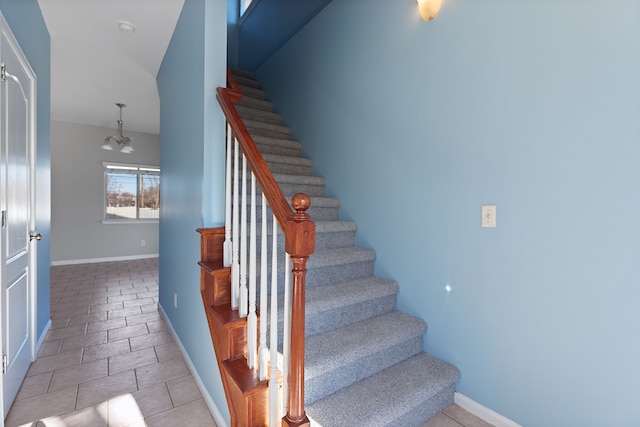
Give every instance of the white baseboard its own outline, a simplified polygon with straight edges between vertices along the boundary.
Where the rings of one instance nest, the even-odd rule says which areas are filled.
[[[84,259],[74,260],[52,261],[50,262],[50,266],[73,265],[77,264],[96,263],[104,262],[125,261],[143,259],[158,258],[159,254],[154,254],[138,255],[126,256],[112,257],[98,258]]]
[[[454,398],[454,403],[456,404],[465,410],[480,418],[488,423],[492,424],[496,427],[523,427],[513,421],[494,411],[484,406],[464,395],[455,391]]]
[[[51,319],[49,319],[43,330],[43,331],[36,341],[35,353],[33,356],[33,361],[36,361],[35,360],[43,342],[46,337],[47,333],[48,332],[50,328],[52,323]]]
[[[200,391],[217,427],[228,427],[228,426],[216,404],[214,402],[210,395],[185,349],[175,331],[163,307],[158,302],[158,309],[168,327],[169,331],[179,348],[189,370],[193,377],[196,384]]]

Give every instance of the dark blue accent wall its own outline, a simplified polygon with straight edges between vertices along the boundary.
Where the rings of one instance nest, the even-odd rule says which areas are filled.
[[[252,72],[305,25],[332,0],[254,0],[256,3],[248,15],[241,21],[239,29],[239,67]]]

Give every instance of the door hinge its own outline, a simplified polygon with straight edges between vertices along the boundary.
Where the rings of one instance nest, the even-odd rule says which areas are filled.
[[[4,63],[3,62],[0,66],[0,78],[2,81],[6,81],[6,68]]]
[[[1,214],[1,228],[5,228],[6,226],[6,210],[3,210]]]
[[[5,374],[7,370],[7,363],[8,359],[6,354],[2,356],[2,373]]]

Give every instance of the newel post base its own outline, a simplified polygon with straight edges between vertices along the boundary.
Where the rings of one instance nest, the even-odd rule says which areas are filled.
[[[289,419],[288,415],[282,418],[282,427],[308,427],[310,426],[310,422],[306,415],[305,413],[303,420],[293,420]]]

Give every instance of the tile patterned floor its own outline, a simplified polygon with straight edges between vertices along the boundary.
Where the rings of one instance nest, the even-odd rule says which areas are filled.
[[[51,307],[52,325],[40,349],[38,358],[31,366],[5,422],[5,427],[164,427],[216,427],[199,391],[157,309],[158,281],[158,259],[143,260],[58,266],[51,268]],[[492,426],[453,404],[421,427],[488,427]]]
[[[52,325],[40,349],[38,358],[31,366],[5,422],[6,427],[26,426],[37,427],[106,426],[110,427],[167,426],[216,426],[203,399],[157,309],[158,284],[157,279],[157,259],[87,264],[51,267],[51,305]]]
[[[493,425],[486,422],[474,415],[466,411],[459,406],[454,404],[444,410],[439,414],[424,424],[422,427],[494,427]]]

